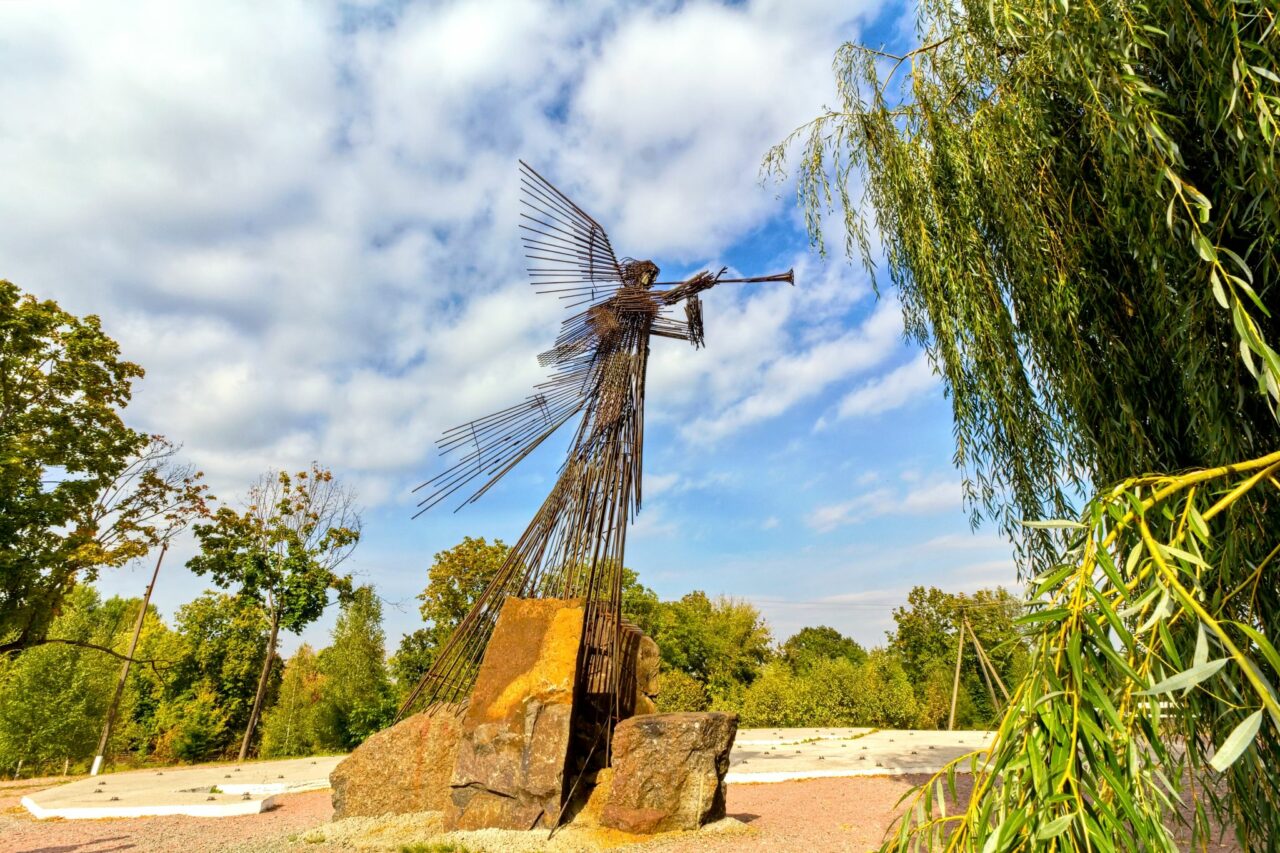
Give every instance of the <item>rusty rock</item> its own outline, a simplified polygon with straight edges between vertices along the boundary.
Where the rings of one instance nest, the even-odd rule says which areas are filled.
[[[737,728],[737,715],[716,712],[652,714],[633,717],[618,724],[614,735],[612,783],[600,818],[604,825],[628,832],[645,834],[673,830],[691,830],[724,816],[725,806],[724,778],[729,766],[729,755]]]
[[[338,765],[330,775],[335,820],[352,816],[369,816],[443,810],[449,801],[451,780],[461,724],[455,708],[440,705],[433,714],[419,713],[371,736]]]
[[[452,795],[443,820],[446,830],[488,828],[527,829],[552,826],[562,808],[566,766],[572,733],[574,690],[585,614],[580,600],[507,598],[488,645],[463,723],[451,783]]]

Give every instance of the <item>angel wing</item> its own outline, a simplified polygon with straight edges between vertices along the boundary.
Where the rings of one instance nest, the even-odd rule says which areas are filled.
[[[604,229],[587,213],[521,159],[522,221],[522,241],[531,264],[528,272],[539,293],[555,293],[571,307],[588,306],[565,320],[554,346],[539,356],[540,363],[553,368],[550,376],[524,402],[446,431],[438,443],[442,455],[461,454],[453,465],[413,490],[432,489],[419,503],[415,518],[479,477],[486,480],[462,505],[475,501],[553,433],[583,410],[597,370],[590,334],[584,320],[592,306],[611,298],[623,284],[623,272]]]
[[[534,264],[528,268],[532,283],[540,293],[555,293],[571,307],[600,301],[608,298],[623,284],[622,269],[603,228],[588,214],[527,164],[520,160],[522,203],[527,209],[521,213],[522,240],[528,259]]]

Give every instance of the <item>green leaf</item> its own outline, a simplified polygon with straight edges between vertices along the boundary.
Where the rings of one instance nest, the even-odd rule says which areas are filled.
[[[1212,767],[1220,772],[1225,770],[1233,764],[1239,758],[1252,742],[1259,730],[1262,720],[1263,710],[1258,710],[1249,716],[1232,731],[1223,742],[1209,763]]]
[[[1250,69],[1255,73],[1267,79],[1280,84],[1280,77],[1268,69],[1260,66],[1250,65]]]
[[[1229,658],[1220,658],[1190,668],[1162,681],[1143,691],[1138,695],[1156,695],[1194,686],[1213,676],[1229,662]]]
[[[1049,520],[1022,520],[1018,523],[1024,527],[1038,529],[1087,529],[1087,526],[1077,521],[1073,521],[1061,519],[1053,519]]]

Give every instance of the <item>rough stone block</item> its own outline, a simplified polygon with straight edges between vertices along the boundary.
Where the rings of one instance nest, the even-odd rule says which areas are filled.
[[[452,795],[444,819],[445,829],[505,828],[526,830],[539,826],[550,827],[559,815],[564,796],[566,764],[572,733],[574,693],[583,628],[584,611],[581,600],[508,598],[499,616],[465,714],[451,782]]]
[[[637,715],[618,724],[613,737],[613,770],[610,790],[600,818],[604,825],[628,832],[645,834],[673,830],[691,830],[724,816],[725,802],[724,780],[737,727],[737,715],[714,712]]]
[[[450,784],[457,750],[460,722],[456,709],[442,706],[432,715],[419,713],[371,736],[338,765],[330,775],[335,820],[352,816],[369,816],[443,810],[449,802]]]

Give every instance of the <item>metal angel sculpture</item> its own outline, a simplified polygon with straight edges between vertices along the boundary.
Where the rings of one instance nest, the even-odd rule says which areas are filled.
[[[482,485],[461,504],[474,502],[558,429],[580,415],[573,441],[553,488],[501,567],[402,707],[401,716],[417,704],[460,704],[469,696],[501,607],[507,597],[582,599],[586,608],[578,693],[595,712],[604,736],[623,714],[626,698],[619,696],[622,568],[627,527],[640,507],[646,371],[652,336],[675,338],[701,348],[704,341],[700,294],[721,283],[794,282],[792,273],[736,279],[703,271],[682,282],[658,282],[659,268],[650,260],[617,259],[605,231],[591,216],[521,160],[523,238],[531,279],[538,292],[555,294],[576,312],[565,320],[553,347],[538,357],[551,375],[522,403],[448,430],[439,442],[442,454],[456,454],[456,463],[417,488],[431,490],[419,504],[419,515],[478,479]],[[684,319],[672,316],[672,309],[683,303]]]

